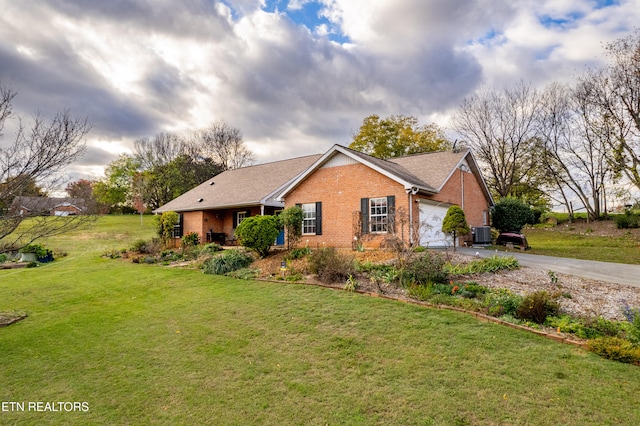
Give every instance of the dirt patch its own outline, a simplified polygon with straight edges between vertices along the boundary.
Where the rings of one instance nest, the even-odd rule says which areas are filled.
[[[19,321],[27,317],[27,314],[23,313],[15,312],[0,312],[0,327],[2,327],[10,325]]]

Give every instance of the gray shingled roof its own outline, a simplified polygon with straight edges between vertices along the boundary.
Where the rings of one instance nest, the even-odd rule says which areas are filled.
[[[436,192],[436,188],[427,181],[423,180],[410,169],[392,160],[385,160],[362,153],[349,148],[341,147],[360,158],[375,165],[375,166],[387,171],[401,180],[412,184],[417,187],[419,187],[430,192]]]
[[[446,182],[460,162],[466,157],[469,152],[465,150],[460,152],[447,151],[419,154],[391,159],[389,161],[395,163],[415,176],[422,182],[439,191]]]
[[[322,155],[318,154],[229,170],[219,174],[157,209],[153,212],[177,211],[175,212],[241,207],[261,204],[278,206],[282,204],[275,201],[274,197],[281,188],[313,164]]]

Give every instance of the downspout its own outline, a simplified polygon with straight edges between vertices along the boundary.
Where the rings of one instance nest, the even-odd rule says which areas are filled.
[[[460,171],[461,175],[461,207],[464,212],[464,172],[461,167]]]
[[[409,212],[409,244],[412,245],[414,244],[414,233],[413,210],[413,196],[418,192],[418,188],[414,187],[409,188],[411,189],[407,189],[409,204],[408,208]]]
[[[409,199],[409,204],[408,208],[409,212],[409,243],[411,247],[413,244],[413,212],[412,191],[408,191]]]

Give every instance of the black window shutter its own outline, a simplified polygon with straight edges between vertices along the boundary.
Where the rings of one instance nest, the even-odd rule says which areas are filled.
[[[361,198],[361,208],[362,234],[366,234],[369,233],[369,229],[368,225],[369,219],[369,199],[367,198]]]
[[[322,202],[316,202],[316,235],[322,235]]]
[[[296,203],[295,206],[299,208],[302,208],[302,204],[298,203]]]
[[[387,233],[395,233],[395,196],[392,195],[387,197]]]
[[[234,229],[237,228],[238,220],[238,212],[234,212],[233,215],[233,227]]]

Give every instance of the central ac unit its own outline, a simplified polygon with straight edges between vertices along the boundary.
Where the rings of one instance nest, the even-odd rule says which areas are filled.
[[[472,228],[473,240],[473,244],[492,244],[491,227],[489,226],[481,226]]]

